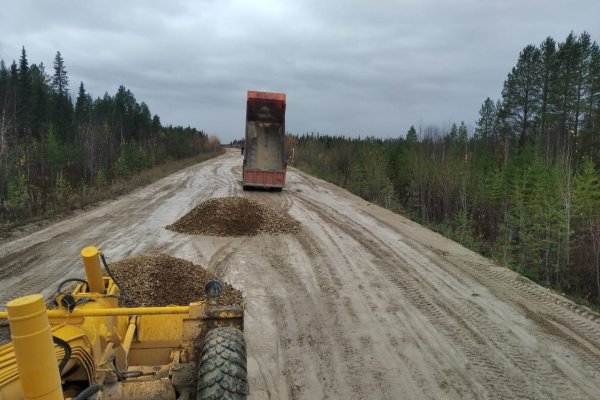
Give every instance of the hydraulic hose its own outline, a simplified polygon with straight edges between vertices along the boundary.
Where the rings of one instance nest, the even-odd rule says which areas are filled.
[[[63,375],[62,374],[63,370],[70,358],[72,353],[72,351],[71,347],[67,342],[60,338],[56,336],[52,336],[53,342],[64,350],[64,354],[63,358],[59,364],[58,369],[59,367],[59,374]]]
[[[124,299],[130,302],[131,298],[128,293],[124,290],[124,288],[120,286],[116,279],[110,270],[106,261],[104,254],[101,253],[100,256],[101,259],[104,267],[109,276],[113,281],[118,288],[120,292],[121,294],[122,292]]]
[[[96,384],[92,384],[77,395],[73,400],[85,400],[87,399],[94,394],[95,394],[100,391],[101,387],[101,385]]]
[[[61,375],[61,379],[65,379],[77,372],[80,368],[80,364],[76,364],[76,365],[65,373],[66,374]]]
[[[86,280],[77,278],[71,278],[69,279],[63,280],[58,286],[57,290],[57,294],[60,294],[64,285],[65,284],[71,282],[79,282],[87,284],[89,283]]]

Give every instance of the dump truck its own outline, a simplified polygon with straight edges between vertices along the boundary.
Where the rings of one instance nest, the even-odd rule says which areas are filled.
[[[86,279],[68,279],[60,283],[54,307],[47,307],[41,294],[28,295],[8,302],[5,311],[0,311],[0,319],[8,319],[13,342],[0,346],[0,400],[127,399],[132,400],[245,399],[247,395],[246,356],[243,332],[243,306],[219,306],[216,300],[221,292],[219,280],[206,283],[208,301],[199,301],[183,306],[149,307],[120,307],[119,302],[124,295],[98,248],[90,245],[81,251]],[[108,276],[101,271],[101,258]]]
[[[282,93],[247,91],[247,103],[245,141],[243,151],[243,186],[244,190],[252,188],[270,188],[281,191],[285,185],[286,171],[285,144],[285,121],[286,95]]]

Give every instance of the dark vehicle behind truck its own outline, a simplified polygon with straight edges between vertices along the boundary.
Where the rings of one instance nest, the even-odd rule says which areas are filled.
[[[245,135],[243,170],[243,186],[245,190],[253,187],[264,188],[272,188],[280,191],[285,185],[286,170],[285,147],[285,121],[286,95],[282,93],[248,91],[247,98],[246,128]]]

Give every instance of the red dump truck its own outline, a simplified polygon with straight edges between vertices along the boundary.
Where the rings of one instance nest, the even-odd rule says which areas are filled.
[[[243,190],[256,187],[261,188],[271,188],[281,191],[285,184],[286,170],[285,147],[285,121],[286,95],[282,93],[248,91],[247,98],[247,106],[245,140],[243,151]]]

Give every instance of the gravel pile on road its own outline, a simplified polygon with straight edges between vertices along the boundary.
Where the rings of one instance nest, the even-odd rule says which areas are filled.
[[[218,279],[215,275],[201,267],[189,261],[158,253],[147,253],[112,263],[109,267],[119,285],[131,296],[131,300],[122,301],[122,305],[130,307],[151,306],[184,305],[200,300],[207,301],[203,287],[209,280]],[[223,286],[222,294],[216,300],[217,305],[244,305],[243,294],[221,279]]]
[[[300,226],[299,222],[286,215],[281,215],[263,204],[243,197],[227,197],[208,200],[193,209],[174,223],[165,227],[170,230],[181,233],[215,236],[252,236],[261,233],[277,234],[292,233],[298,233]]]

